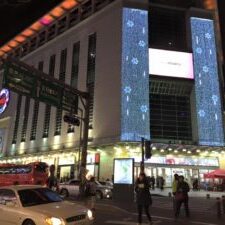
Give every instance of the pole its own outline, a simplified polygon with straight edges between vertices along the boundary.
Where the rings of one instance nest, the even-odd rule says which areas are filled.
[[[222,202],[223,212],[225,215],[225,196],[223,194],[222,198]]]
[[[141,145],[142,155],[142,159],[140,165],[140,169],[141,173],[144,173],[144,143],[145,139],[143,138],[141,138]]]
[[[221,211],[221,205],[220,198],[218,197],[216,198],[216,202],[217,208],[216,206],[217,210],[217,218],[220,219],[222,214]]]
[[[89,95],[86,99],[85,97],[85,103],[84,107],[85,109],[83,127],[83,138],[81,148],[81,165],[80,170],[81,188],[81,195],[84,195],[84,187],[86,179],[86,169],[87,155],[88,141],[89,123],[89,113],[90,101],[90,97]]]
[[[78,175],[77,173],[78,179],[80,175],[79,172],[80,174],[81,160],[81,148],[82,138],[83,124],[84,123],[83,118],[83,110],[80,108],[77,109],[81,112],[81,118],[82,118],[80,126],[80,131],[79,144],[78,159],[78,163],[77,167]]]

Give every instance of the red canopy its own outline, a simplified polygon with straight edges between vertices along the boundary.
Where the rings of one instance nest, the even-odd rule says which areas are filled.
[[[206,174],[204,174],[204,178],[220,178],[225,179],[225,170],[223,169],[218,169],[216,170],[215,170]]]

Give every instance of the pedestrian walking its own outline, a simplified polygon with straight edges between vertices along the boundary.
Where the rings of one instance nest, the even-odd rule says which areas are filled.
[[[165,182],[163,177],[159,177],[159,187],[162,192],[164,188],[164,184]]]
[[[95,177],[92,176],[89,181],[88,180],[85,186],[85,190],[86,202],[87,208],[89,208],[92,212],[94,217],[95,211],[96,195],[96,188]]]
[[[155,184],[156,180],[154,176],[152,176],[152,187],[153,191],[155,188]]]
[[[174,179],[172,183],[172,187],[173,199],[173,209],[175,213],[176,209],[176,197],[175,199],[177,191],[177,187],[179,179],[179,175],[178,174],[174,174]]]
[[[152,206],[152,200],[150,192],[150,186],[145,174],[146,173],[140,173],[140,174],[136,181],[135,185],[135,189],[137,200],[138,218],[138,225],[141,225],[142,223],[142,212],[144,207],[144,209],[146,214],[150,225],[153,225],[152,219],[150,214],[149,212],[149,208],[151,204]]]
[[[198,185],[199,187],[198,182],[199,184],[198,180],[199,179],[194,179],[193,184],[193,190],[198,191],[199,189],[199,188]]]
[[[185,210],[186,216],[187,217],[191,216],[190,215],[189,210],[188,199],[189,201],[188,194],[189,190],[190,192],[190,188],[187,182],[185,181],[183,176],[179,176],[179,179],[177,185],[177,190],[175,196],[176,201],[176,205],[175,218],[179,218],[178,217],[180,213],[180,209],[183,202]]]
[[[55,165],[51,165],[49,169],[50,175],[47,180],[47,187],[54,191],[58,191],[59,190],[57,177],[55,175]]]

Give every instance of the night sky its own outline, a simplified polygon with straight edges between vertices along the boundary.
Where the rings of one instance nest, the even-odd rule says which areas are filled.
[[[21,4],[14,3],[20,0],[0,0],[0,46],[1,46],[6,42],[15,36],[34,22],[43,15],[48,12],[55,6],[61,2],[64,0],[27,0],[28,3],[19,3]],[[8,4],[7,1],[11,2],[13,3]]]
[[[25,0],[29,3],[24,3],[16,4],[16,2],[21,0],[0,0],[0,46],[1,46],[15,36],[34,22],[43,15],[51,10],[56,5],[64,0]],[[225,0],[218,0],[218,4],[220,11],[220,17],[221,27],[223,46],[224,57],[225,55]],[[7,2],[12,2],[9,4],[5,3]]]

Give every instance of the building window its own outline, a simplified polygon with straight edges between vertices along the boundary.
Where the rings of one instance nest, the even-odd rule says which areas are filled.
[[[12,144],[16,144],[17,140],[17,136],[19,124],[20,114],[22,100],[22,96],[20,95],[19,95],[17,100],[17,104],[16,115],[15,124],[13,136]]]
[[[50,119],[51,111],[51,107],[50,105],[46,105],[45,112],[44,126],[43,137],[43,138],[47,138],[49,134]],[[49,68],[49,75],[54,77],[55,65],[55,57],[57,56],[53,55],[50,57]]]
[[[70,84],[73,88],[77,89],[78,81],[79,65],[79,60],[80,46],[80,42],[78,42],[74,44],[73,49],[72,63],[71,76],[71,80]],[[67,132],[70,133],[74,132],[74,126],[73,126],[69,124],[68,127],[68,128]]]
[[[72,63],[71,78],[71,85],[73,88],[77,88],[78,81],[79,65],[79,60],[80,46],[80,42],[78,42],[74,44],[73,49]]]
[[[34,102],[33,112],[32,125],[31,129],[30,140],[35,140],[36,138],[37,123],[38,121],[39,106],[39,102],[40,101],[36,100]],[[38,65],[38,70],[43,71],[43,67],[44,63],[43,61],[40,61]]]
[[[30,98],[28,97],[27,96],[25,100],[24,115],[22,128],[21,141],[21,142],[25,142],[26,141],[26,137],[27,127],[29,115],[30,102]]]
[[[192,141],[191,115],[190,104],[189,96],[179,96],[159,94],[150,94],[150,100],[151,104],[150,109],[150,121],[151,139],[161,139],[183,141]]]
[[[187,51],[188,49],[186,38],[186,36],[185,15],[186,11],[178,10],[168,10],[167,8],[157,7],[151,7],[151,9],[149,15],[149,44],[151,48],[155,48],[173,50],[183,51]]]
[[[61,51],[60,62],[60,66],[59,79],[61,82],[65,82],[66,70],[67,53],[67,49],[65,49]],[[55,129],[55,135],[59,135],[61,134],[62,120],[62,109],[60,108],[58,108],[56,112],[56,116]]]
[[[88,41],[88,57],[87,74],[87,87],[90,94],[90,107],[89,116],[90,126],[92,126],[93,120],[93,114],[94,96],[95,78],[95,72],[96,54],[96,33],[90,35]]]

